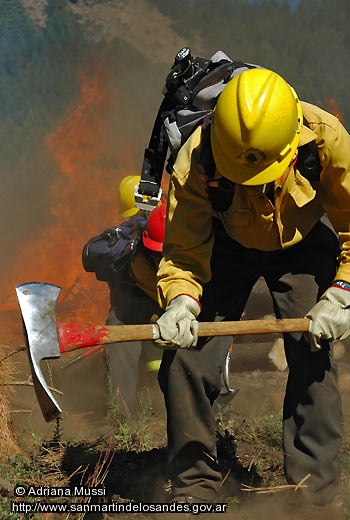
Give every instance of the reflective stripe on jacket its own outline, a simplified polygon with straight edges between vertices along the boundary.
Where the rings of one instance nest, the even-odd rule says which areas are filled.
[[[213,214],[221,219],[228,234],[245,247],[267,251],[290,247],[303,239],[325,212],[339,236],[342,246],[342,252],[339,258],[340,265],[336,277],[350,282],[350,136],[336,117],[311,104],[302,102],[302,109],[310,128],[303,127],[300,146],[314,139],[317,143],[322,169],[320,181],[313,186],[296,170],[291,170],[287,176],[274,182],[274,203],[262,191],[262,186],[249,186],[236,185],[232,204],[225,212]],[[187,294],[198,300],[202,293],[202,284],[211,279],[210,261],[213,244],[212,225],[213,210],[209,196],[205,169],[199,160],[202,129],[198,128],[180,150],[172,173],[168,203],[168,212],[163,254],[158,273],[158,296],[160,304],[163,308],[178,294]],[[221,177],[217,170],[214,176]]]

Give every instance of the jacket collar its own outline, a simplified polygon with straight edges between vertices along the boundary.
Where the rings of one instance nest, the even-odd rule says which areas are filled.
[[[304,145],[316,139],[317,138],[317,134],[314,132],[308,127],[304,125],[303,125],[300,137],[299,146],[298,144],[299,147]]]

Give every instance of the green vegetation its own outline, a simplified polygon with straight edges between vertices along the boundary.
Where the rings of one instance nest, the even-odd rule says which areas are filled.
[[[39,27],[30,19],[20,0],[2,0],[0,4],[0,92],[1,99],[0,114],[0,125],[2,194],[0,208],[0,217],[3,222],[11,221],[10,229],[3,231],[0,244],[3,253],[2,262],[9,261],[11,257],[10,249],[13,244],[13,235],[29,231],[31,226],[38,224],[43,219],[50,220],[47,200],[50,186],[56,174],[55,165],[43,141],[44,137],[53,130],[59,120],[76,97],[77,71],[82,64],[85,56],[84,41],[80,27],[66,12],[60,0],[49,0],[47,23],[45,27]]]
[[[301,0],[294,11],[287,0],[262,0],[255,2],[248,2],[244,0],[196,0],[190,4],[185,0],[150,0],[154,5],[173,20],[173,29],[185,38],[189,46],[200,38],[203,45],[200,55],[210,55],[220,48],[231,57],[271,68],[286,78],[295,88],[302,99],[317,104],[329,111],[329,99],[335,99],[346,127],[350,128],[350,105],[348,95],[348,86],[350,82],[350,36],[348,28],[350,17],[350,3],[346,0]]]
[[[52,222],[53,217],[50,211],[50,187],[58,175],[57,166],[45,143],[45,137],[54,131],[76,104],[79,97],[79,78],[81,73],[91,75],[97,64],[106,68],[109,75],[106,80],[119,107],[109,112],[110,139],[119,156],[132,155],[136,165],[141,165],[144,148],[147,144],[157,108],[162,97],[161,91],[168,68],[164,64],[155,64],[129,44],[118,39],[118,32],[113,40],[94,39],[94,31],[101,31],[92,20],[82,24],[69,8],[67,0],[48,0],[45,24],[39,25],[32,20],[20,0],[1,0],[0,5],[0,130],[1,153],[0,172],[3,179],[0,204],[0,218],[2,222],[11,221],[11,226],[3,228],[0,239],[2,254],[0,265],[4,268],[11,264],[14,245],[13,236],[28,234],[42,222]],[[350,82],[350,38],[348,29],[350,17],[350,3],[346,0],[302,0],[293,11],[287,0],[263,0],[251,3],[245,0],[199,0],[192,2],[185,0],[149,0],[172,20],[172,28],[200,56],[209,56],[220,48],[232,57],[271,67],[286,77],[295,87],[301,98],[324,107],[342,114],[345,126],[350,126],[350,107],[348,99],[348,86]],[[119,159],[109,155],[105,160],[107,165],[117,169]],[[113,4],[110,0],[101,1],[108,9]],[[165,46],[167,42],[159,41],[156,45]],[[173,55],[169,56],[169,68],[173,61]]]

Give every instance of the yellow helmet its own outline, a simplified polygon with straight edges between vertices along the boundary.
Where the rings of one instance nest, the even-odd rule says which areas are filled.
[[[259,185],[273,181],[281,177],[287,169],[292,160],[298,146],[302,125],[302,111],[297,95],[294,90],[284,79],[274,72],[266,69],[255,68],[243,72],[229,82],[219,97],[213,115],[213,121],[211,125],[211,142],[213,154],[217,169],[225,177],[238,184],[251,185]]]
[[[118,189],[119,209],[119,214],[124,218],[129,218],[135,215],[139,210],[135,205],[135,201],[134,194],[136,185],[140,183],[140,176],[134,175],[130,175],[123,178],[119,185]]]

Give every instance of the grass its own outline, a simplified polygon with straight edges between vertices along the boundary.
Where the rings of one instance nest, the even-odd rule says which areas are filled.
[[[10,482],[19,483],[27,487],[31,485],[64,487],[83,485],[90,487],[105,486],[108,491],[107,501],[117,500],[140,501],[149,502],[155,499],[156,487],[160,488],[166,477],[164,470],[166,463],[166,446],[157,444],[153,439],[152,414],[147,406],[131,426],[121,419],[116,419],[114,432],[109,439],[101,438],[93,442],[65,442],[62,438],[62,421],[57,421],[53,437],[48,440],[38,439],[30,454],[16,453],[6,463],[0,466],[0,474]],[[224,487],[228,501],[233,508],[242,503],[241,490],[243,484],[260,489],[284,486],[283,467],[280,436],[281,426],[280,416],[269,416],[244,420],[237,418],[224,419],[218,418],[217,425],[217,440],[219,459],[227,477]],[[343,472],[342,477],[342,486],[344,490],[344,520],[349,518],[350,445],[349,422],[345,426],[346,434],[341,454]],[[8,520],[10,513],[10,502],[15,497],[5,496],[1,499],[0,512],[0,520]],[[84,513],[76,513],[74,517],[70,514],[69,519],[80,520],[84,517]],[[78,498],[79,503],[91,503],[92,497]],[[43,520],[41,516],[29,515],[27,520]],[[237,519],[250,518],[247,512],[243,512]],[[44,496],[43,500],[49,502],[52,498]]]
[[[165,418],[152,408],[151,395],[143,388],[141,395],[139,411],[134,417],[126,419],[117,407],[112,407],[106,420],[110,425],[109,434],[87,441],[65,441],[64,436],[64,421],[58,419],[49,439],[36,436],[30,448],[20,448],[11,428],[10,411],[5,393],[1,393],[1,405],[5,415],[0,434],[6,437],[9,446],[15,446],[0,461],[0,476],[8,482],[27,486],[69,487],[85,485],[89,488],[103,486],[107,491],[106,502],[117,501],[149,502],[165,500],[161,492],[168,479],[166,468],[167,455]],[[277,415],[265,415],[258,417],[243,418],[234,413],[227,415],[220,410],[217,416],[217,439],[218,455],[224,477],[222,485],[222,494],[233,509],[235,520],[256,520],[257,514],[249,509],[259,491],[268,490],[268,495],[262,495],[263,504],[268,504],[268,497],[286,489],[283,471],[283,457],[281,439],[281,417]],[[348,415],[344,426],[345,434],[341,453],[342,477],[340,493],[343,499],[341,520],[350,520],[350,419]],[[0,501],[0,520],[9,520],[11,501],[21,500],[10,493],[3,492]],[[50,520],[83,520],[84,513],[80,512],[66,517],[50,515]],[[82,504],[91,504],[100,498],[91,497],[73,497],[69,500]],[[14,520],[46,520],[47,517],[31,514],[24,516],[10,516]],[[5,367],[2,361],[2,380],[12,381],[13,372]],[[63,498],[41,497],[42,501],[49,503],[68,500]],[[25,428],[30,432],[30,414]],[[28,496],[25,501],[34,502],[37,498]],[[244,494],[242,487],[251,492]],[[140,520],[150,517],[139,515]],[[94,516],[102,520],[109,518]],[[259,520],[265,518],[259,514]]]

